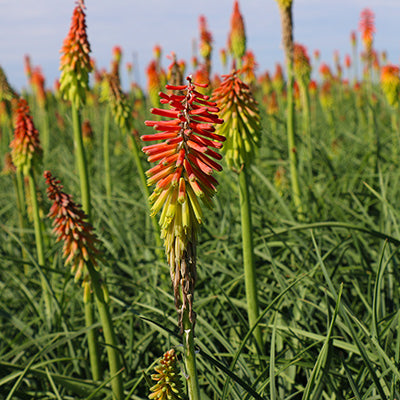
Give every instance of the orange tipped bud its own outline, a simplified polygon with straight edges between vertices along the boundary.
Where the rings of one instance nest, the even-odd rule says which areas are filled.
[[[92,66],[89,54],[91,50],[86,31],[86,17],[84,11],[84,5],[83,0],[81,0],[74,9],[69,33],[65,39],[61,50],[59,51],[62,53],[60,67],[61,72],[60,81],[60,89],[64,98],[70,101],[77,107],[85,103],[86,93],[89,82],[89,74],[92,70]]]

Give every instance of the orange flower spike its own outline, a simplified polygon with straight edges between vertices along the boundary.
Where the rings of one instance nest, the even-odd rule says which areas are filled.
[[[310,82],[311,74],[311,66],[310,59],[308,55],[305,47],[295,42],[294,49],[294,73],[296,78],[301,84],[306,85]]]
[[[199,50],[200,54],[204,59],[208,60],[211,58],[212,48],[212,43],[213,41],[211,32],[208,30],[207,26],[207,22],[205,16],[201,15],[199,18],[200,37]]]
[[[393,107],[397,107],[399,103],[400,89],[400,68],[397,66],[391,65],[387,65],[381,68],[381,86],[389,104]]]
[[[11,154],[13,163],[18,170],[22,171],[24,175],[28,174],[30,169],[40,162],[42,157],[42,150],[39,138],[39,134],[34,125],[33,120],[30,114],[30,110],[27,101],[21,97],[18,102],[16,111],[15,112],[15,122],[14,137],[11,143],[10,142]]]
[[[60,79],[60,90],[63,95],[64,99],[71,101],[77,107],[85,103],[86,93],[89,86],[89,74],[93,68],[89,55],[91,50],[86,31],[86,17],[84,11],[84,0],[79,0],[73,12],[72,20],[69,32],[64,41],[62,49],[59,51],[62,53],[60,65],[61,74]]]
[[[246,36],[245,31],[244,20],[242,15],[239,9],[239,5],[238,0],[235,0],[234,5],[233,12],[231,16],[231,29],[229,35],[228,42],[229,46],[229,50],[233,57],[238,60],[241,60],[244,55],[246,51]]]
[[[72,200],[72,196],[62,191],[63,187],[58,179],[53,177],[49,171],[45,171],[44,174],[47,186],[47,196],[53,203],[47,216],[53,220],[53,232],[57,237],[57,241],[63,241],[63,256],[65,259],[65,264],[71,264],[71,273],[75,275],[75,281],[79,280],[85,272],[85,266],[88,261],[96,268],[100,253],[97,247],[100,243],[93,231],[94,229],[92,225],[86,221],[87,217],[81,207]]]
[[[213,100],[221,110],[221,115],[225,121],[224,125],[217,129],[217,134],[225,136],[227,140],[223,149],[228,166],[239,170],[243,164],[250,164],[254,158],[256,150],[259,144],[261,131],[260,118],[257,103],[253,97],[249,87],[237,77],[237,71],[227,75],[222,75],[224,79],[220,86],[214,91]]]
[[[375,32],[374,17],[374,13],[370,9],[366,8],[361,12],[361,16],[359,25],[359,29],[362,35],[362,39],[364,43],[365,48],[368,54],[372,50],[373,36]]]
[[[188,306],[191,320],[194,321],[194,314],[192,308],[195,268],[194,252],[202,213],[198,198],[201,198],[206,207],[210,205],[218,183],[210,174],[215,170],[221,170],[221,166],[215,161],[222,157],[211,148],[219,149],[226,138],[214,133],[213,124],[219,124],[223,122],[215,113],[219,111],[215,103],[209,100],[209,96],[201,94],[197,89],[205,89],[208,85],[193,82],[189,75],[187,85],[166,85],[165,88],[172,94],[158,93],[162,104],[168,104],[171,109],[152,108],[151,114],[172,119],[167,121],[145,121],[145,125],[153,127],[158,132],[151,135],[144,135],[140,138],[144,141],[164,140],[164,142],[143,147],[143,151],[148,157],[148,162],[159,162],[147,172],[148,185],[156,185],[154,192],[150,197],[152,216],[161,211],[159,223],[174,287],[176,309],[181,313]],[[182,301],[181,298],[180,287],[182,287]],[[178,91],[183,94],[173,94]]]

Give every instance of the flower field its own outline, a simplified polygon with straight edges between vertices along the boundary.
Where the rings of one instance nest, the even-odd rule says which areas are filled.
[[[227,45],[219,54],[226,73],[217,74],[212,64],[213,40],[205,15],[199,16],[198,56],[182,61],[174,52],[165,58],[157,45],[148,68],[145,88],[132,80],[132,64],[123,65],[123,49],[114,47],[109,70],[99,69],[92,56],[85,18],[90,9],[80,0],[74,6],[70,28],[61,47],[60,80],[49,90],[41,70],[25,57],[27,89],[15,90],[0,67],[0,150],[3,163],[0,178],[0,399],[57,399],[262,400],[347,400],[400,399],[400,292],[399,288],[400,208],[400,162],[400,68],[387,62],[386,52],[374,47],[374,12],[361,9],[359,26],[348,35],[353,54],[335,55],[333,65],[321,60],[317,49],[313,54],[293,36],[293,0],[276,0],[281,15],[284,62],[271,71],[258,71],[255,54],[246,46],[246,21],[237,0],[232,1],[232,14]],[[123,67],[131,78],[129,84],[121,81]]]

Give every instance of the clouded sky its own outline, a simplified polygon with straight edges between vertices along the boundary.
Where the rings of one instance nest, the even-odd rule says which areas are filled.
[[[154,45],[159,44],[163,50],[163,64],[166,68],[170,61],[165,57],[174,50],[179,59],[185,59],[189,67],[192,53],[192,41],[199,38],[198,19],[201,14],[205,16],[214,40],[214,72],[222,72],[218,51],[226,45],[233,0],[85,0],[89,40],[92,50],[92,56],[100,67],[109,68],[112,50],[115,45],[121,46],[123,51],[123,66],[129,61],[135,64],[135,78],[145,85],[145,68],[151,59]],[[46,78],[46,86],[50,88],[59,76],[59,51],[68,32],[75,0],[0,0],[0,65],[5,71],[11,84],[18,89],[26,85],[23,67],[24,54],[30,55],[33,66],[41,66]],[[375,46],[379,51],[386,50],[391,62],[398,64],[400,59],[400,0],[294,0],[295,41],[306,45],[311,56],[316,48],[320,50],[322,60],[331,64],[334,50],[339,50],[342,60],[346,53],[351,53],[350,32],[358,29],[359,17],[362,10],[367,7],[375,13],[376,29]],[[257,71],[273,70],[276,63],[283,61],[279,11],[275,0],[239,0],[240,8],[245,20],[247,48],[253,50],[259,67]]]

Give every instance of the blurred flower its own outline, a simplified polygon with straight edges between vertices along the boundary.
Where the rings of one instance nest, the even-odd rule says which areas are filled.
[[[238,0],[234,0],[234,5],[233,12],[231,16],[230,27],[230,31],[228,39],[228,48],[232,56],[237,60],[241,60],[244,55],[246,51],[246,36],[245,31],[244,20],[242,14],[240,13]]]
[[[308,85],[311,77],[311,67],[310,60],[305,47],[299,43],[295,43],[294,48],[294,55],[293,62],[294,74],[296,78],[300,83],[304,85]]]
[[[394,107],[398,106],[399,102],[400,88],[400,68],[397,66],[391,65],[387,65],[381,68],[381,86],[389,104]]]
[[[373,37],[374,32],[375,34],[374,17],[374,13],[370,9],[366,8],[361,12],[360,22],[359,25],[359,29],[361,33],[367,55],[368,58],[372,49]]]
[[[15,112],[15,122],[14,137],[10,144],[12,160],[17,170],[21,170],[25,176],[28,174],[31,168],[41,161],[42,155],[42,150],[39,138],[39,134],[34,125],[33,120],[30,114],[30,110],[27,101],[21,97],[18,102],[16,111]]]

